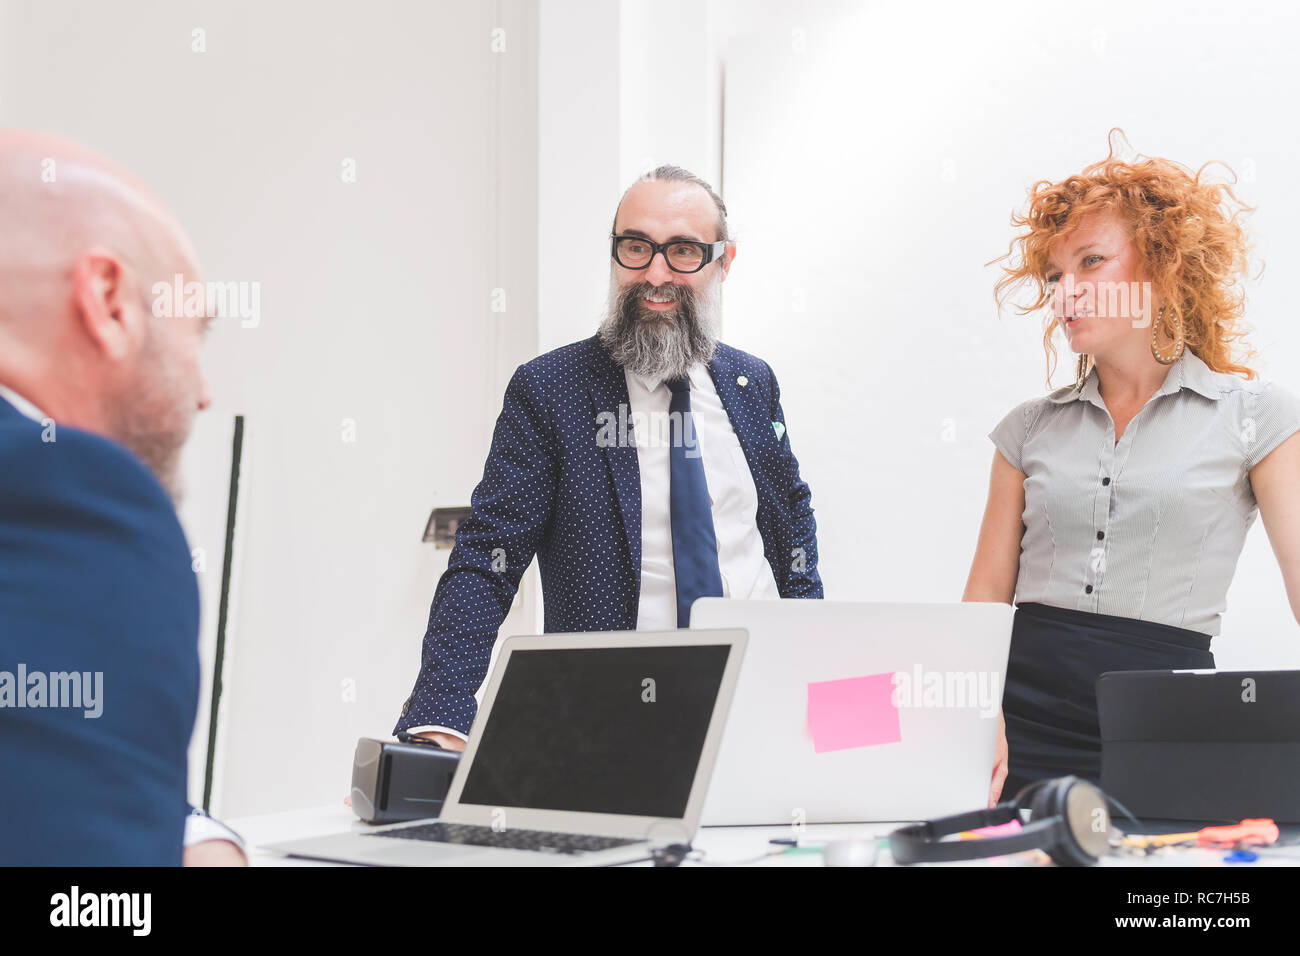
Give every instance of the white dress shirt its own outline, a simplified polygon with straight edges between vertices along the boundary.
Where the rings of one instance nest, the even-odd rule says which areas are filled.
[[[707,368],[696,364],[689,373],[690,401],[695,433],[709,491],[724,598],[780,598],[780,594],[757,527],[758,494],[743,451]],[[673,434],[669,420],[671,393],[665,384],[625,371],[629,397],[629,420],[634,422],[641,490],[641,531],[642,555],[637,626],[638,630],[668,630],[677,628],[677,605],[670,517],[670,445]]]
[[[702,459],[710,498],[724,597],[743,599],[780,598],[780,593],[772,570],[765,557],[762,539],[757,527],[758,494],[742,448],[707,368],[700,363],[689,370],[690,400],[694,429],[693,439]],[[628,420],[636,443],[641,493],[641,564],[637,630],[671,630],[677,628],[677,605],[670,514],[670,449],[674,432],[669,416],[671,392],[662,381],[648,379],[625,370],[629,399]],[[440,732],[466,740],[466,735],[443,726],[409,728],[408,733]]]
[[[44,412],[28,400],[3,384],[0,384],[0,399],[6,400],[18,411],[26,417],[34,421],[41,422],[47,417]]]

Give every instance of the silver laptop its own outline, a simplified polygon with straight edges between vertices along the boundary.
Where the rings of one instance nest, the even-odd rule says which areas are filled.
[[[454,866],[614,865],[649,858],[652,848],[693,840],[748,639],[742,629],[712,631],[612,632],[515,637],[504,642],[438,820],[373,827],[358,823],[353,832],[271,845],[267,849],[294,856],[371,865]]]
[[[927,819],[986,806],[1014,611],[1003,604],[901,604],[795,600],[743,601],[704,597],[692,605],[691,628],[745,627],[750,634],[740,679],[702,817],[702,825],[778,824],[897,821]]]

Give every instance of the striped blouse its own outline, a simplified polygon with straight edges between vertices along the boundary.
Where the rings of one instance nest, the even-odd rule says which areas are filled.
[[[1022,403],[1005,416],[989,436],[1006,461],[1026,475],[1020,562],[1015,600],[1151,621],[1217,636],[1228,589],[1248,531],[1259,511],[1247,473],[1282,441],[1300,429],[1300,400],[1279,386],[1212,371],[1188,348],[1115,444],[1113,423],[1100,395],[1095,368],[1080,388],[1072,385]]]

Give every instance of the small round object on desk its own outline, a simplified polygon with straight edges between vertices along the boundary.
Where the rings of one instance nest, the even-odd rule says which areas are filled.
[[[831,842],[823,848],[823,862],[825,866],[848,867],[862,867],[875,865],[877,848],[875,839],[845,839]]]

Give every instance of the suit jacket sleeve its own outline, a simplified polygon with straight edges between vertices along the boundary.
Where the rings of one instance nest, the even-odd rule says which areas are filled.
[[[823,588],[818,569],[816,527],[809,486],[800,476],[798,463],[793,453],[780,400],[780,387],[769,364],[767,371],[770,377],[771,421],[782,425],[782,433],[779,440],[780,454],[778,476],[779,486],[784,489],[790,522],[789,541],[784,557],[787,562],[785,573],[776,575],[782,598],[823,598]]]
[[[467,734],[478,707],[474,696],[485,677],[497,633],[550,521],[555,483],[553,433],[540,382],[536,382],[525,365],[516,371],[507,388],[503,408],[497,420],[483,477],[471,496],[472,515],[458,527],[455,546],[435,593],[422,649],[421,669],[411,696],[404,705],[394,733],[417,726],[442,725]]]

